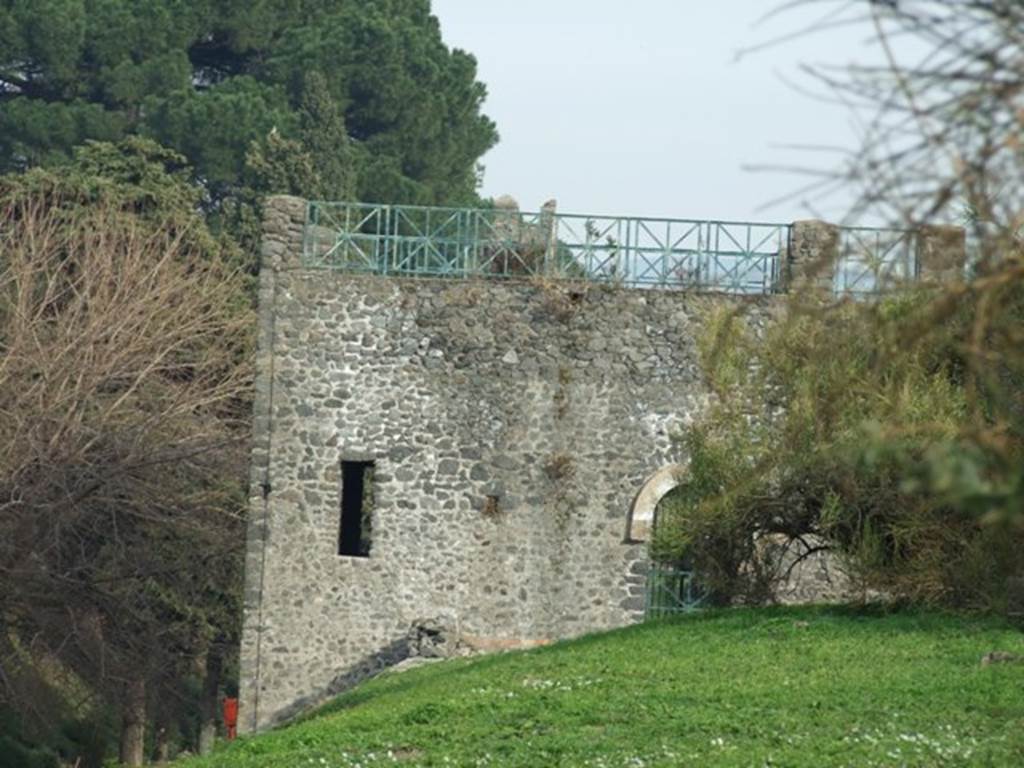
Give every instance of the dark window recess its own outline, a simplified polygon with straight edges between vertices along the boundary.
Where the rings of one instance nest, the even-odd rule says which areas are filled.
[[[373,490],[374,463],[370,462],[354,462],[342,461],[342,474],[341,514],[338,553],[343,556],[362,557],[369,557],[372,540],[372,518],[374,502]]]

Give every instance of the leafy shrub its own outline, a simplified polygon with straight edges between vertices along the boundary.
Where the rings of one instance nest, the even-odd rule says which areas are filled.
[[[847,556],[862,587],[926,603],[978,609],[1001,609],[1005,604],[1007,579],[1024,567],[1024,485],[1019,467],[1024,466],[1024,348],[1024,279],[1019,258],[1009,258],[968,284],[892,297],[873,304],[846,302],[827,308],[792,298],[785,316],[758,332],[736,311],[717,310],[700,348],[717,401],[706,417],[681,438],[691,458],[691,481],[663,502],[653,547],[656,558],[689,558],[719,599],[759,602],[767,599],[783,574],[777,559],[757,543],[766,534],[793,540],[819,537]]]

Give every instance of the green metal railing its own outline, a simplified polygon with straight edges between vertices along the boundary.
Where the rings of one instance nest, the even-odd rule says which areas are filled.
[[[501,277],[536,276],[579,279],[627,286],[747,294],[770,294],[784,290],[783,273],[791,239],[791,225],[775,223],[579,215],[543,211],[530,214],[507,208],[476,209],[321,202],[309,202],[303,259],[306,266],[402,277]],[[833,286],[837,295],[869,295],[889,291],[918,278],[916,234],[908,230],[842,226]]]
[[[648,572],[645,594],[645,619],[652,619],[691,613],[702,608],[706,595],[692,571],[661,564],[653,564]]]
[[[467,209],[314,202],[309,205],[304,258],[307,266],[394,276],[485,277],[543,276],[615,283],[633,287],[656,287],[750,294],[771,293],[781,289],[781,270],[790,230],[783,224],[574,215],[549,212],[527,213],[506,209]]]
[[[836,293],[842,295],[848,294],[856,296],[875,295],[895,290],[918,279],[917,245],[915,233],[911,230],[886,228],[842,227],[839,231],[839,256],[835,276],[834,288]]]

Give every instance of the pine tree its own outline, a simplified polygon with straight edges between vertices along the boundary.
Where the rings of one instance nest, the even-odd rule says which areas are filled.
[[[423,203],[473,201],[478,160],[498,139],[493,123],[480,112],[485,93],[471,55],[445,47],[428,0],[194,0],[36,0],[0,5],[0,172],[63,162],[84,140],[115,140],[135,134],[152,138],[186,156],[214,209],[245,185],[246,158],[254,141],[262,143],[275,128],[283,139],[298,141],[314,160],[326,196]]]

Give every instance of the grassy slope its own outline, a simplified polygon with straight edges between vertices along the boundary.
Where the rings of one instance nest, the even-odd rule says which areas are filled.
[[[925,614],[873,617],[839,609],[735,610],[637,627],[524,653],[448,662],[382,677],[353,690],[302,723],[232,745],[210,758],[185,763],[182,768],[277,766],[715,766],[1024,766],[1024,664],[979,665],[980,656],[993,649],[1024,653],[1024,634],[996,621],[976,621]]]

